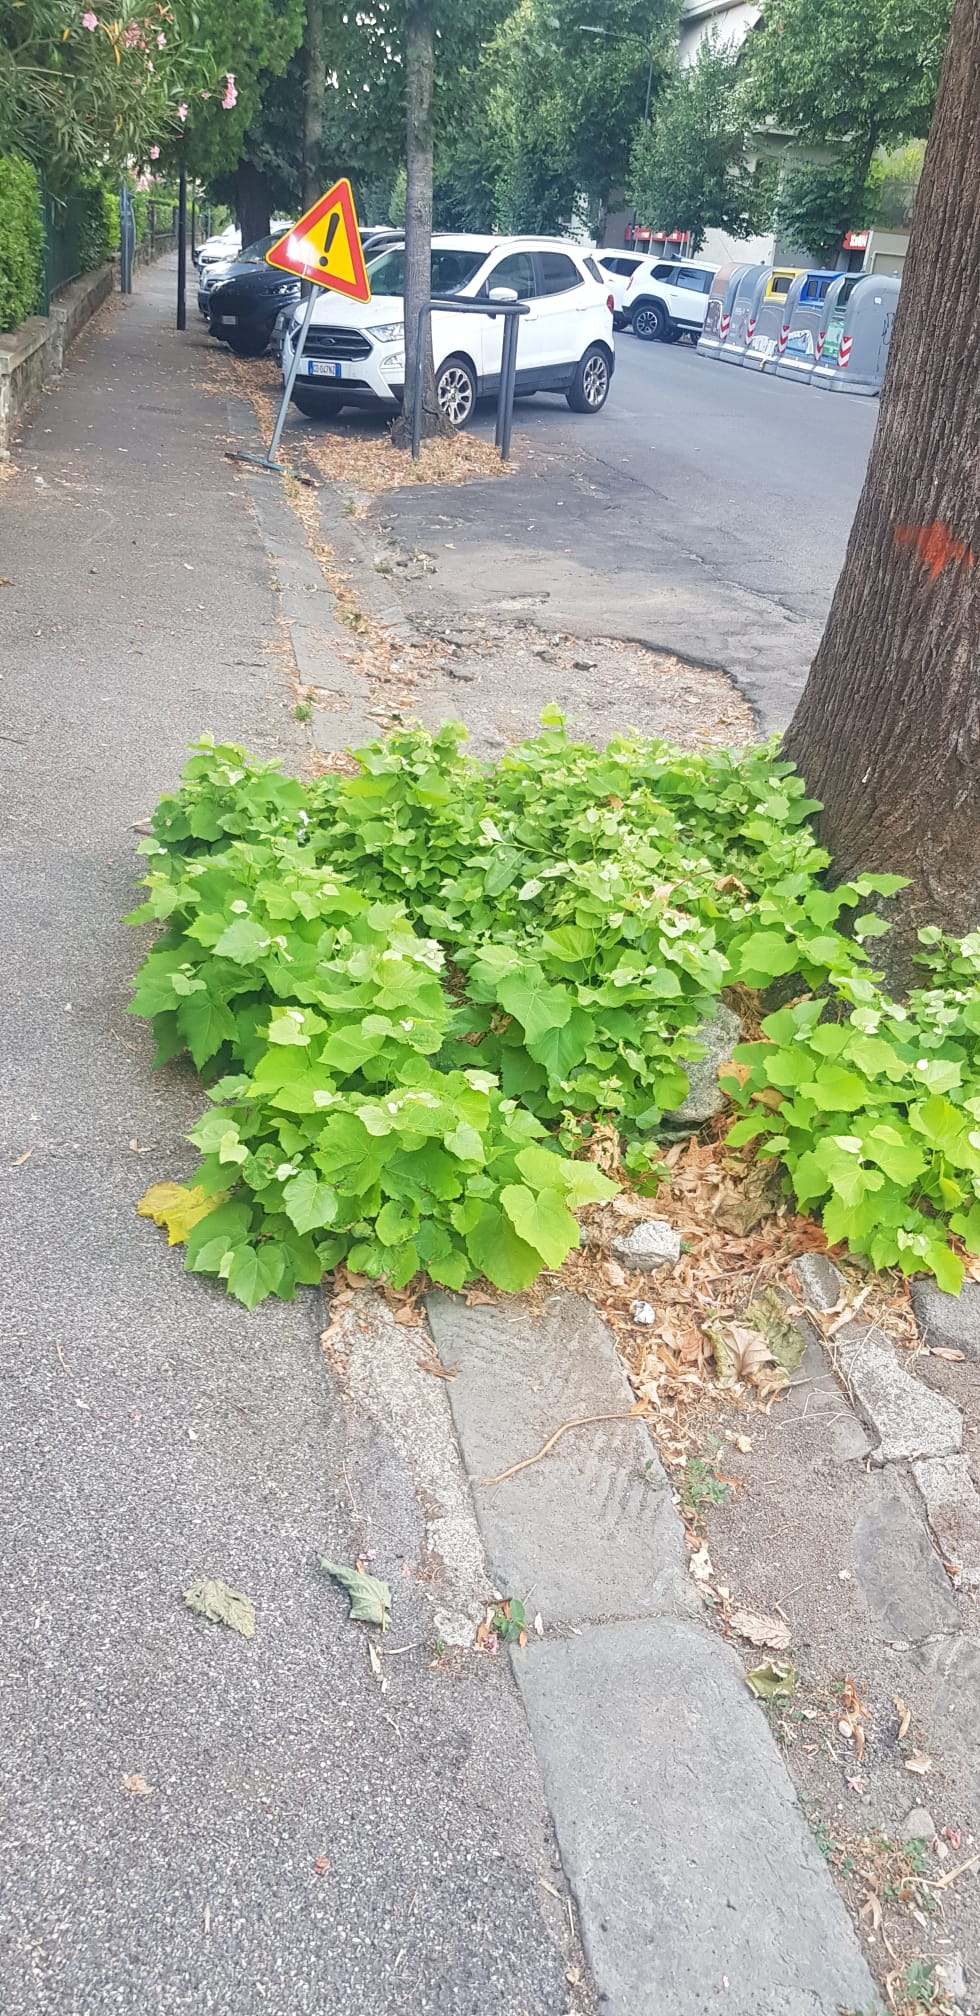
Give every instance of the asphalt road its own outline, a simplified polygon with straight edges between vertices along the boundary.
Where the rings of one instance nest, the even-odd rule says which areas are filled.
[[[583,634],[630,636],[729,672],[753,705],[765,731],[786,726],[829,611],[876,424],[877,400],[839,397],[704,359],[688,345],[645,344],[627,332],[618,337],[616,371],[607,406],[595,419],[572,415],[564,400],[544,395],[517,403],[514,444],[523,464],[515,479],[454,492],[449,534],[446,499],[413,489],[377,507],[403,546],[427,548],[437,556],[437,587],[464,609],[520,604],[547,625]],[[477,426],[492,436],[493,415],[483,412]],[[354,428],[377,425],[350,417]]]

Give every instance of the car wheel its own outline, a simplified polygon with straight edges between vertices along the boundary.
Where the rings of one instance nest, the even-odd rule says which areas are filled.
[[[586,351],[579,363],[572,384],[566,393],[567,404],[575,413],[595,413],[601,409],[607,397],[611,379],[609,358],[605,350],[596,344]]]
[[[436,375],[436,393],[440,411],[455,429],[462,428],[472,416],[476,402],[477,392],[476,379],[471,367],[462,357],[454,356],[447,359]]]
[[[683,332],[673,326],[669,326],[663,339],[666,343],[675,344],[680,342]]]
[[[632,326],[635,335],[646,341],[665,340],[668,328],[668,319],[663,308],[657,302],[649,302],[638,305],[633,311]]]
[[[250,336],[238,333],[229,335],[225,339],[234,354],[244,358],[258,358],[268,349],[268,337]]]
[[[343,409],[343,400],[302,386],[294,386],[291,396],[292,401],[305,416],[316,419],[329,419],[337,416]]]

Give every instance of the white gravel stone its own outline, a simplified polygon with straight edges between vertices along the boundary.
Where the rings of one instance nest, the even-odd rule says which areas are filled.
[[[652,1272],[666,1264],[675,1265],[681,1254],[680,1234],[666,1221],[651,1219],[636,1224],[628,1234],[614,1238],[611,1251],[619,1258],[635,1269]]]
[[[919,1806],[911,1811],[902,1826],[902,1837],[906,1840],[919,1840],[932,1841],[936,1834],[935,1822],[929,1810]]]

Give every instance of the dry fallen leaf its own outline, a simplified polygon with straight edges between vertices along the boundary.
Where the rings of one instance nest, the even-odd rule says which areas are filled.
[[[434,1376],[450,1382],[456,1378],[458,1371],[458,1364],[450,1368],[444,1368],[434,1357],[416,1360],[418,1368]]]
[[[932,1768],[932,1759],[923,1753],[915,1752],[904,1759],[904,1767],[908,1772],[918,1775],[926,1775]]]
[[[786,1624],[772,1617],[739,1609],[731,1612],[728,1620],[731,1627],[737,1635],[753,1645],[779,1650],[786,1650],[791,1642],[791,1633]]]
[[[714,1322],[704,1325],[714,1352],[719,1386],[728,1387],[744,1382],[755,1386],[762,1397],[780,1392],[788,1383],[788,1373],[776,1361],[765,1337],[754,1327],[738,1323],[721,1324]]]
[[[614,1287],[621,1287],[626,1284],[626,1272],[618,1262],[611,1260],[604,1263],[603,1272],[608,1283]]]
[[[960,1362],[965,1360],[965,1353],[961,1350],[945,1347],[928,1346],[928,1354],[942,1360],[953,1362]]]
[[[122,1785],[131,1795],[142,1798],[151,1796],[153,1789],[139,1773],[132,1773],[124,1776],[121,1781]]]
[[[392,1319],[395,1324],[407,1327],[419,1327],[421,1320],[418,1309],[412,1304],[402,1304],[392,1312]]]
[[[188,1608],[212,1621],[221,1622],[248,1639],[254,1639],[256,1620],[254,1604],[248,1596],[230,1589],[224,1582],[203,1576],[184,1593],[184,1599]]]
[[[324,1855],[320,1855],[316,1860],[314,1864],[314,1871],[319,1876],[323,1876],[330,1870],[331,1864],[329,1859]]]
[[[770,1661],[746,1673],[747,1684],[757,1699],[765,1700],[791,1695],[797,1683],[797,1675],[792,1665]]]
[[[907,1734],[911,1723],[911,1712],[901,1697],[893,1697],[893,1704],[899,1716],[899,1725],[897,1733],[898,1740],[902,1741]]]
[[[390,1588],[386,1582],[358,1568],[352,1569],[343,1564],[331,1563],[322,1555],[319,1559],[321,1568],[344,1588],[349,1598],[351,1620],[368,1622],[378,1625],[382,1631],[387,1630],[390,1621],[391,1603]]]

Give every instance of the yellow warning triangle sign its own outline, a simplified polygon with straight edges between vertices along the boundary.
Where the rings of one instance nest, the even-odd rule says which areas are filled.
[[[271,266],[358,301],[369,302],[370,293],[350,182],[343,177],[330,188],[264,256]]]

